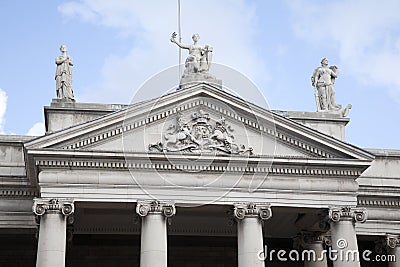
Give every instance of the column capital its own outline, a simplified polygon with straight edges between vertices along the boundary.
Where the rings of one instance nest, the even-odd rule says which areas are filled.
[[[236,219],[241,220],[247,217],[258,217],[262,220],[267,220],[271,218],[272,216],[272,212],[271,207],[269,203],[254,203],[250,202],[248,203],[234,203],[234,215]]]
[[[324,233],[316,231],[303,231],[293,238],[293,240],[294,248],[298,249],[302,248],[306,248],[310,245],[314,244],[329,245],[330,241],[330,236]]]
[[[171,217],[176,214],[176,209],[174,204],[169,202],[163,202],[156,200],[137,200],[136,212],[139,216],[144,217],[148,215],[149,213],[154,214],[162,214],[167,218]]]
[[[324,243],[326,239],[326,237],[323,233],[319,232],[303,232],[299,235],[301,236],[301,240],[303,244]]]
[[[385,238],[386,244],[386,246],[392,249],[393,249],[400,246],[400,236],[398,235],[387,234]]]
[[[355,222],[362,223],[366,222],[367,216],[367,210],[364,208],[359,208],[351,207],[345,206],[347,207],[330,207],[328,216],[331,221],[334,222],[338,222],[342,220],[351,220]]]
[[[67,199],[45,198],[34,198],[34,203],[32,209],[33,213],[37,216],[42,216],[47,213],[57,214],[59,213],[64,215],[65,216],[71,216],[74,212],[75,208],[74,203],[72,199]]]

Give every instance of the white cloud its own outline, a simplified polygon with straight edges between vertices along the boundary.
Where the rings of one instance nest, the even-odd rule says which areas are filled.
[[[400,9],[400,0],[389,0],[382,2],[373,0],[339,1],[331,1],[313,2],[302,0],[287,2],[293,13],[293,26],[296,34],[301,38],[310,42],[316,46],[324,46],[328,43],[332,47],[337,49],[340,59],[348,72],[364,85],[371,84],[391,88],[387,90],[394,95],[400,96],[400,77],[398,70],[400,59],[400,32],[398,28],[400,24],[400,17],[397,13]]]
[[[138,1],[120,0],[116,1],[102,0],[94,1],[84,0],[79,2],[75,1],[70,1],[59,6],[59,11],[69,19],[74,19],[78,17],[85,22],[115,29],[117,33],[126,38],[132,43],[132,48],[126,55],[120,56],[111,54],[105,60],[102,70],[102,76],[97,83],[90,88],[86,88],[85,94],[79,96],[79,101],[126,102],[135,90],[148,78],[159,71],[178,63],[178,48],[169,41],[171,33],[177,30],[177,8],[176,1]],[[249,75],[253,79],[259,82],[268,80],[267,72],[264,61],[259,58],[255,49],[257,40],[255,29],[256,18],[254,6],[243,0],[228,0],[224,1],[204,0],[199,5],[197,1],[182,1],[182,12],[183,42],[187,44],[192,42],[191,37],[193,33],[199,33],[201,37],[200,44],[210,44],[214,49],[214,62],[223,63]],[[188,51],[183,51],[183,63]]]
[[[45,134],[45,126],[44,122],[38,122],[40,123],[35,123],[29,130],[27,134],[29,136],[40,136]]]
[[[7,106],[7,95],[5,91],[0,88],[0,134],[4,134],[5,115],[6,110]]]

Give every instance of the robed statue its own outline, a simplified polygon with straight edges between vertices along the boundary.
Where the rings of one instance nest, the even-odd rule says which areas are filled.
[[[321,61],[321,66],[314,70],[311,79],[312,85],[315,90],[315,99],[318,112],[325,112],[340,113],[345,117],[352,105],[347,105],[345,109],[342,109],[342,106],[336,103],[336,95],[334,87],[335,81],[338,76],[338,66],[329,66],[328,58],[323,58]]]
[[[66,45],[61,45],[60,49],[61,55],[56,58],[55,62],[57,66],[56,71],[55,77],[56,83],[56,92],[57,98],[70,101],[74,101],[74,95],[72,85],[72,71],[73,61],[71,57],[67,55],[67,49]]]
[[[176,34],[175,31],[172,35],[170,40],[182,49],[186,49],[189,50],[189,54],[185,62],[185,69],[182,77],[186,77],[192,74],[208,74],[211,65],[212,59],[212,52],[213,50],[211,46],[205,45],[204,47],[199,45],[198,42],[200,38],[199,34],[195,33],[192,37],[193,43],[194,44],[188,45],[183,44],[176,40]]]

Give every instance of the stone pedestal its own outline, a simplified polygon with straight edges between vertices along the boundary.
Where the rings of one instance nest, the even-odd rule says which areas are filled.
[[[238,222],[238,267],[246,267],[250,266],[255,267],[265,267],[265,261],[259,257],[260,251],[264,251],[263,240],[262,225],[261,221],[271,218],[272,213],[269,205],[265,204],[246,203],[246,204],[239,203],[235,205],[234,214]]]
[[[55,267],[53,266],[61,267],[65,266],[66,238],[66,231],[67,217],[73,214],[74,210],[74,206],[72,201],[53,199],[48,200],[40,199],[36,199],[33,207],[33,211],[40,222],[39,231],[37,255],[36,267]]]
[[[45,106],[44,109],[45,121],[46,133],[49,133],[57,131],[76,125],[90,121],[111,113],[122,109],[127,107],[127,105],[115,104],[82,103],[60,99],[53,99],[50,106]]]
[[[333,259],[333,263],[334,267],[360,267],[360,258],[361,256],[358,247],[356,234],[355,227],[355,222],[361,223],[365,222],[367,217],[366,210],[362,209],[358,209],[347,207],[334,207],[329,210],[329,218],[331,221],[332,256],[337,255],[337,259]]]
[[[181,79],[179,87],[180,90],[189,88],[198,84],[199,84],[203,83],[208,84],[222,90],[222,80],[219,80],[207,73],[195,73],[186,76]]]
[[[136,211],[142,218],[141,239],[140,264],[141,267],[152,267],[156,266],[161,267],[167,267],[167,218],[172,217],[175,213],[175,209],[174,205],[155,201],[138,201]]]
[[[345,132],[345,127],[351,119],[343,117],[341,114],[332,113],[328,112],[311,112],[289,111],[273,111],[276,113],[285,117],[287,117],[297,122],[321,132],[336,138],[343,141],[346,141]]]
[[[388,263],[388,267],[400,267],[400,236],[396,235],[388,235],[386,236],[386,240],[388,255],[394,260],[389,261]]]

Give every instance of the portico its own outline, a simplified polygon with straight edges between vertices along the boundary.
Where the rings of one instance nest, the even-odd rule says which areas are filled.
[[[82,103],[55,101],[46,110],[48,135],[14,144],[22,152],[27,175],[25,183],[32,185],[32,194],[22,195],[20,203],[10,199],[3,203],[2,224],[13,229],[22,228],[30,241],[33,230],[38,229],[37,248],[26,243],[26,250],[36,253],[36,266],[128,266],[319,266],[387,266],[388,261],[380,263],[364,260],[362,252],[369,250],[375,255],[375,242],[385,239],[387,244],[384,255],[397,255],[400,216],[398,200],[396,196],[396,171],[386,173],[384,179],[395,191],[387,191],[383,185],[375,193],[376,184],[382,181],[381,165],[396,164],[400,155],[364,150],[343,142],[345,120],[337,114],[297,114],[272,112],[242,100],[206,83],[200,83],[157,99],[145,101],[137,105],[114,108]],[[60,120],[64,115],[76,125],[66,128]],[[330,121],[329,126],[322,125],[327,116]],[[300,236],[300,245],[292,240]],[[312,128],[314,124],[321,126],[318,130]],[[322,132],[331,131],[335,137]],[[80,116],[73,115],[78,109]],[[13,213],[13,218],[4,216]],[[389,266],[398,266],[396,261]],[[35,215],[37,224],[32,221]]]

